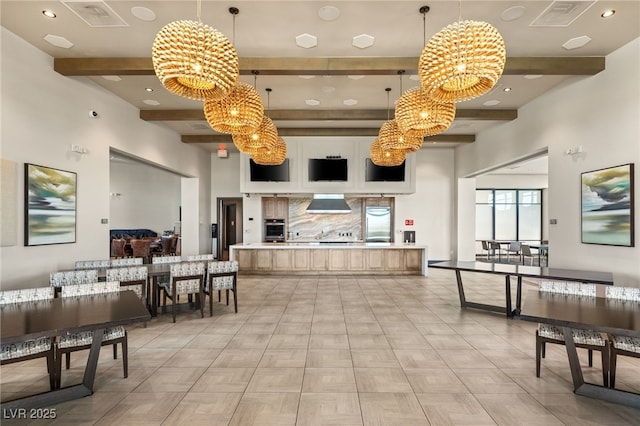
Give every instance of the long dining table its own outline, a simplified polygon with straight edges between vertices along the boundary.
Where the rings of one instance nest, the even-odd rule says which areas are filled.
[[[435,268],[455,270],[460,303],[461,308],[472,308],[496,312],[505,313],[507,317],[511,318],[519,314],[521,310],[522,292],[522,277],[547,280],[558,280],[613,285],[613,274],[609,272],[590,271],[543,267],[469,261],[446,261],[430,264],[429,266]],[[505,290],[506,306],[500,306],[468,301],[465,294],[461,272],[487,273],[505,276]],[[515,309],[513,305],[511,291],[511,277],[516,277],[517,281]]]
[[[533,290],[529,290],[525,295],[524,303],[519,319],[533,322],[551,324],[562,328],[574,387],[575,394],[640,408],[640,394],[619,390],[585,382],[575,346],[572,329],[586,329],[614,335],[625,336],[640,338],[640,301],[624,301],[602,297],[581,297]]]
[[[93,390],[103,333],[106,328],[148,321],[151,316],[144,305],[133,291],[127,290],[117,293],[52,299],[36,303],[26,302],[7,305],[0,310],[1,330],[0,341],[4,344],[18,343],[42,337],[52,337],[86,331],[94,331],[93,338],[83,377],[82,383],[2,403],[1,409],[5,412],[8,410],[40,408],[91,395]]]

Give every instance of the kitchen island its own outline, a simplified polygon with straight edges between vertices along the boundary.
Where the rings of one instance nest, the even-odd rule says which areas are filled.
[[[316,241],[316,242],[254,243],[241,243],[230,246],[230,260],[239,261],[239,274],[312,275],[327,273],[338,275],[427,275],[428,270],[427,255],[427,247],[412,244]]]

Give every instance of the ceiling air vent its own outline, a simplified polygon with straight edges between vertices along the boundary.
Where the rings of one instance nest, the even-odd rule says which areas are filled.
[[[128,26],[128,24],[114,11],[105,3],[102,1],[80,1],[69,0],[61,2],[91,27],[119,27]]]
[[[554,1],[528,26],[533,27],[567,27],[594,4],[597,3],[594,1]]]

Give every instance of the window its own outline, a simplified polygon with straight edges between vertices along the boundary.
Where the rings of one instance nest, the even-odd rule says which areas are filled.
[[[477,189],[476,194],[476,240],[537,241],[542,240],[542,194],[540,189]]]

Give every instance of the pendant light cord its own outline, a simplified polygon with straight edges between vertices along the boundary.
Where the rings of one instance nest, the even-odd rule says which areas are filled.
[[[269,116],[266,114],[270,109],[270,94],[272,90],[271,88],[266,88],[267,96],[267,108],[265,111],[265,115]]]
[[[387,93],[387,121],[391,120],[390,119],[390,94],[391,88],[386,88],[385,90]]]

